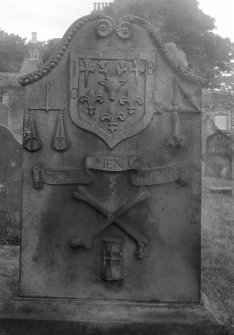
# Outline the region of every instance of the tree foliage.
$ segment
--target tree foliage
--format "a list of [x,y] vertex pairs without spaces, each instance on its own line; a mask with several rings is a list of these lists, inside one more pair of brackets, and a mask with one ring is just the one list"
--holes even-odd
[[41,51],[43,55],[43,63],[45,63],[53,54],[59,47],[61,40],[61,38],[54,38],[42,43],[41,46]]
[[23,59],[26,51],[26,40],[17,35],[13,34],[9,34],[5,32],[6,31],[0,29],[0,72],[18,72],[22,64]]
[[227,38],[223,38],[211,31],[215,28],[215,20],[198,8],[198,1],[194,0],[116,0],[113,4],[105,9],[105,13],[116,19],[126,15],[133,15],[141,17],[153,24],[159,31],[162,37],[165,42],[173,42],[179,46],[186,54],[189,65],[193,69],[195,73],[204,77],[210,81],[211,85],[215,85],[215,80],[217,72],[225,71],[229,71],[230,60],[233,56],[232,49],[233,43]]
[[[109,7],[105,7],[104,12],[112,17],[116,19],[126,15],[133,15],[142,17],[151,23],[158,29],[162,37],[165,42],[172,42],[178,45],[186,54],[189,65],[195,73],[204,77],[210,82],[210,87],[220,87],[223,80],[223,74],[227,75],[230,71],[231,66],[230,59],[234,57],[234,50],[233,43],[228,39],[223,38],[213,32],[215,25],[215,20],[198,8],[198,0],[116,0]],[[24,56],[27,52],[26,40],[14,34],[9,34],[0,29],[0,72],[18,72],[21,66]],[[59,46],[60,40],[55,38],[45,42],[38,42],[39,51],[44,55],[43,62],[45,62],[49,59]]]

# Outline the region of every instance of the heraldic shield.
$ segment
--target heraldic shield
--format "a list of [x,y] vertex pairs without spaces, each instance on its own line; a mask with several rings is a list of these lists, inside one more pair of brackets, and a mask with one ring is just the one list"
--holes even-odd
[[105,51],[105,56],[103,56],[101,51],[84,51],[77,53],[71,53],[70,64],[70,114],[71,118],[76,125],[100,137],[112,149],[120,142],[140,132],[150,124],[154,113],[154,101],[153,97],[155,72],[155,53],[151,52],[137,51],[133,53],[126,51]]

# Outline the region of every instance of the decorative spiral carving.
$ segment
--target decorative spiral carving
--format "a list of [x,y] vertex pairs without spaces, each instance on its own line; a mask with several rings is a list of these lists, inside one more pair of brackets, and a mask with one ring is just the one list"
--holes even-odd
[[118,36],[124,39],[127,39],[131,37],[132,35],[132,29],[130,23],[126,21],[123,21],[119,23],[116,28],[116,32]]
[[109,35],[113,32],[114,28],[112,22],[109,20],[106,19],[102,19],[98,21],[97,26],[97,35],[101,37],[105,37]]

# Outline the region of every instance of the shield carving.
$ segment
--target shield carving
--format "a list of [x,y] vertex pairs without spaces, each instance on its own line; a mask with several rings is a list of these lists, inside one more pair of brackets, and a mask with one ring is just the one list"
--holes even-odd
[[131,54],[131,52],[105,51],[104,56],[101,51],[85,51],[77,53],[71,53],[70,66],[70,115],[72,120],[75,124],[83,129],[93,133],[100,137],[112,149],[120,142],[140,132],[150,124],[154,113],[154,100],[153,95],[154,89],[155,67],[155,53],[139,51]]

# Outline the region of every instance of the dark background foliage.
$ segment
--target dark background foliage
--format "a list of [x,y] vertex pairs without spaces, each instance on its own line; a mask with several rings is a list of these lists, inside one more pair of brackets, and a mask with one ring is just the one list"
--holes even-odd
[[199,75],[207,78],[213,87],[220,84],[216,82],[217,74],[224,71],[230,71],[230,61],[234,55],[232,42],[227,38],[223,38],[213,32],[215,25],[215,20],[211,17],[199,9],[198,1],[194,0],[117,0],[109,7],[105,8],[105,13],[110,16],[116,19],[126,15],[133,15],[142,17],[154,25],[159,30],[164,42],[174,42],[186,53],[188,62],[191,68]]
[[[232,42],[227,38],[223,38],[213,32],[215,25],[215,20],[211,17],[199,9],[199,5],[197,0],[116,0],[109,7],[105,7],[104,12],[112,17],[116,19],[126,15],[133,15],[142,17],[154,25],[159,30],[164,42],[174,42],[186,53],[188,62],[191,69],[198,75],[205,77],[209,81],[209,86],[219,88],[223,79],[223,72],[228,73],[231,68],[230,60],[234,58],[234,47]],[[0,29],[0,72],[18,72],[28,47],[24,39],[15,34],[8,34]],[[58,47],[61,39],[55,38],[48,41],[38,43],[45,63],[53,53]]]
[[26,54],[27,48],[25,42],[26,39],[22,39],[20,36],[13,34],[9,34],[4,31],[0,29],[0,72],[18,72],[21,66],[23,59],[25,52]]

